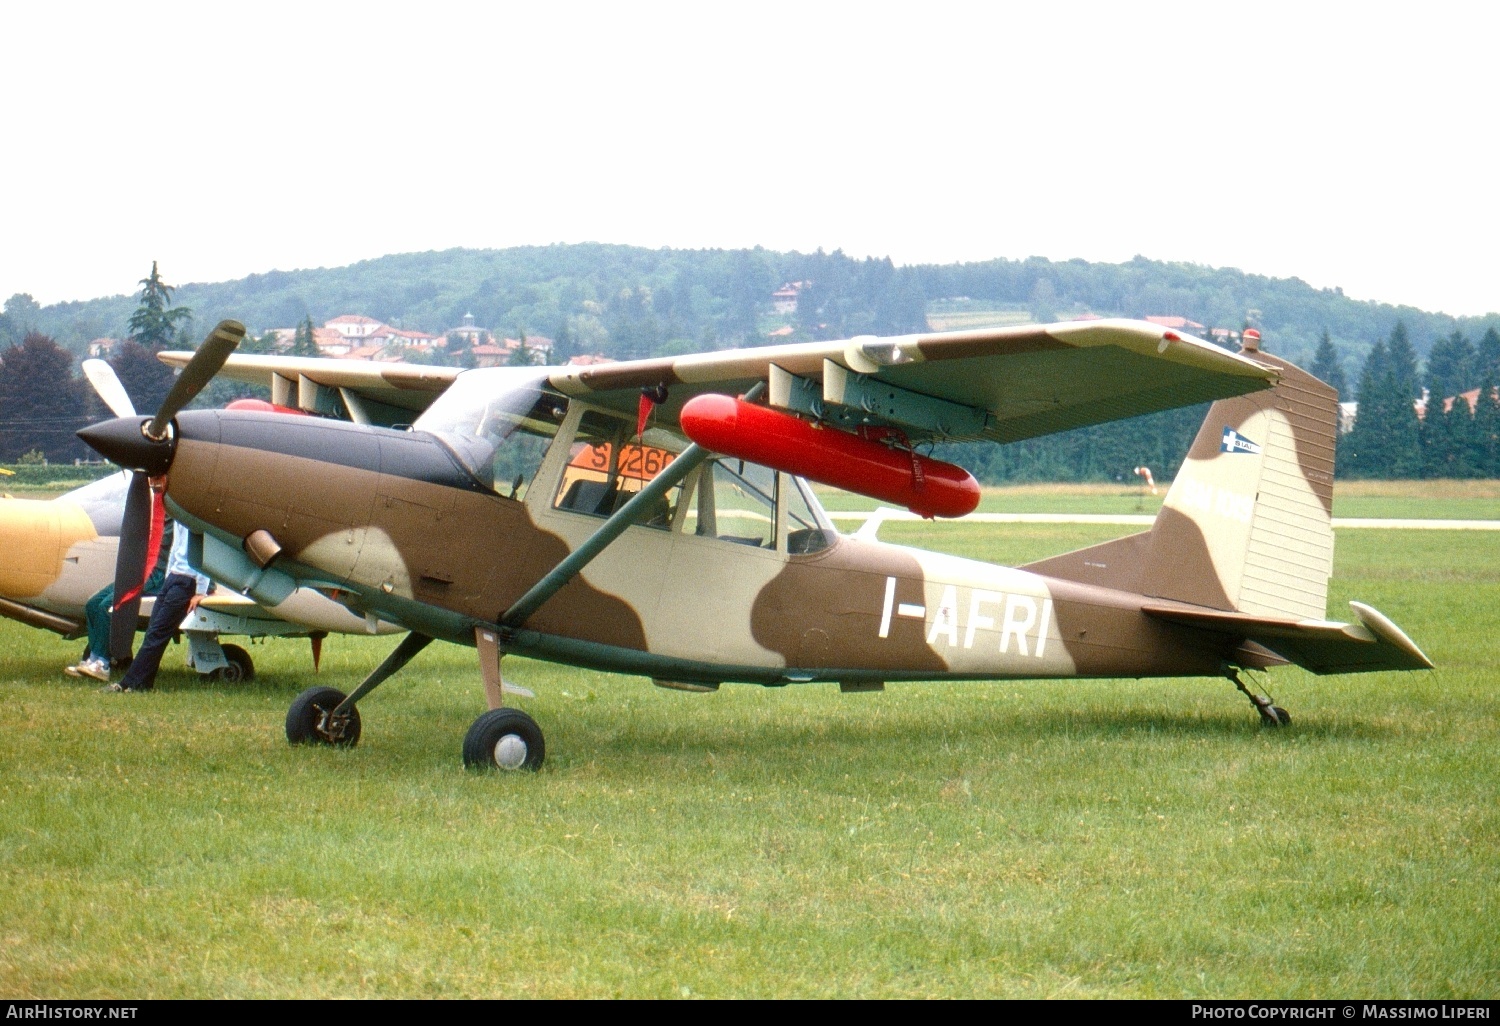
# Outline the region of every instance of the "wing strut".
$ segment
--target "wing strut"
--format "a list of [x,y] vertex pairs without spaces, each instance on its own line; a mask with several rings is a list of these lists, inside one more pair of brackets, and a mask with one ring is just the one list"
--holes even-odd
[[348,696],[342,700],[329,716],[329,720],[352,709],[359,700],[401,669],[434,639],[414,631],[406,635],[395,650]]
[[[591,535],[500,616],[499,622],[502,627],[516,628],[577,575],[635,521],[636,516],[683,479],[711,454],[694,442],[623,506],[615,512]],[[742,398],[746,401],[754,401],[765,391],[765,382],[758,382]]]

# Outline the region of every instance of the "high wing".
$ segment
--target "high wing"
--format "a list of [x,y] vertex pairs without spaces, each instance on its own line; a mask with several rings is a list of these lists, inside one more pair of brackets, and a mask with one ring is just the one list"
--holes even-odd
[[705,392],[743,392],[759,381],[769,381],[769,403],[836,424],[883,424],[902,429],[913,441],[983,439],[1003,443],[1270,388],[1279,372],[1190,336],[1141,321],[1101,320],[959,332],[786,345],[557,369],[550,382],[559,391],[626,412],[635,411],[642,390],[665,386],[669,397],[659,412],[674,420],[686,400]]
[[[461,368],[410,364],[263,355],[236,354],[227,360],[219,376],[269,388],[273,404],[330,416],[345,417],[356,422],[386,426],[411,422],[462,372]],[[172,351],[159,354],[162,362],[181,369],[193,357],[193,352]]]
[[[898,428],[913,441],[986,439],[1004,443],[1256,391],[1276,383],[1277,371],[1188,335],[1138,320],[1098,320],[968,331],[782,345],[553,369],[549,382],[562,393],[631,414],[636,410],[642,389],[666,388],[668,397],[657,414],[674,422],[684,402],[704,392],[742,393],[758,382],[769,382],[769,403],[840,426],[876,424]],[[236,354],[225,363],[222,376],[269,387],[275,404],[382,425],[409,423],[462,372],[454,367]],[[192,353],[171,351],[160,358],[171,366],[185,366]]]

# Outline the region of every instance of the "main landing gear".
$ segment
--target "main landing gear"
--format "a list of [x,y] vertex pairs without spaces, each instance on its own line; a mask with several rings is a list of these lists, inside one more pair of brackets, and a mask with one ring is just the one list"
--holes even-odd
[[507,771],[540,769],[545,755],[545,743],[541,729],[528,714],[516,708],[503,707],[488,710],[472,724],[464,739],[463,756],[465,766],[472,769],[491,768]]
[[[462,753],[466,768],[490,768],[505,771],[537,771],[545,758],[545,740],[541,729],[534,719],[521,710],[504,705],[506,692],[530,696],[526,689],[505,684],[500,673],[500,650],[494,631],[482,627],[475,630],[489,709],[472,724],[464,739]],[[432,640],[415,632],[407,635],[396,649],[350,696],[335,688],[323,686],[310,688],[298,695],[287,712],[285,730],[289,743],[353,747],[360,738],[361,722],[356,703],[401,668]]]
[[497,632],[481,625],[474,630],[476,649],[479,656],[487,702],[491,708],[471,725],[463,743],[463,760],[468,769],[520,770],[535,771],[541,767],[545,754],[544,734],[532,717],[520,710],[505,705],[507,691],[528,695],[528,690],[505,684],[501,672],[501,651]]
[[357,708],[351,705],[341,711],[340,707],[345,703],[346,695],[340,690],[330,687],[315,687],[303,691],[293,702],[287,714],[285,728],[288,741],[293,744],[315,743],[350,748],[358,742],[361,730],[361,721]]
[[1252,692],[1241,679],[1235,667],[1225,667],[1225,675],[1241,692],[1245,694],[1259,714],[1263,727],[1281,727],[1290,725],[1291,717],[1285,709],[1274,704],[1271,698]]

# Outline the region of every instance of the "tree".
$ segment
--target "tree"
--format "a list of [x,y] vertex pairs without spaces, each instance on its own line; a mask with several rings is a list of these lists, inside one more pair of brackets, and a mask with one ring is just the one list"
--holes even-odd
[[448,365],[467,369],[471,369],[477,366],[477,361],[469,335],[454,331],[448,334],[442,346],[443,354],[443,362]]
[[88,423],[86,387],[72,376],[73,357],[48,336],[32,330],[19,345],[11,345],[0,356],[0,429],[0,461],[13,462],[28,451],[37,450],[53,461],[70,460],[84,455],[87,449],[73,434]]
[[1346,438],[1342,470],[1350,477],[1394,479],[1420,477],[1423,469],[1419,431],[1414,402],[1417,392],[1415,358],[1403,323],[1398,322],[1389,339],[1372,347],[1360,377],[1357,413],[1353,430]]
[[108,361],[138,412],[145,414],[154,413],[160,406],[170,389],[174,379],[173,371],[158,360],[150,349],[138,342],[128,339],[115,346]]
[[1312,374],[1334,388],[1342,399],[1348,399],[1348,385],[1339,354],[1331,339],[1329,332],[1324,328],[1313,361],[1309,369]]
[[1486,330],[1477,348],[1472,384],[1481,384],[1487,377],[1492,383],[1500,382],[1500,335],[1493,326]]
[[1430,404],[1444,398],[1451,398],[1477,385],[1475,370],[1476,353],[1473,345],[1461,332],[1455,331],[1448,337],[1435,340],[1430,350],[1426,365],[1425,384],[1428,391]]
[[1500,390],[1496,390],[1500,382],[1500,376],[1492,373],[1482,379],[1474,414],[1469,463],[1477,477],[1500,478]]
[[311,316],[309,314],[305,319],[296,329],[293,342],[288,351],[288,355],[299,357],[319,357],[321,353],[316,341],[315,331]]
[[1338,453],[1337,469],[1338,475],[1352,478],[1364,478],[1380,476],[1387,462],[1384,450],[1384,440],[1377,429],[1378,414],[1374,413],[1379,380],[1384,376],[1388,350],[1384,342],[1376,342],[1367,356],[1359,376],[1357,397],[1358,404],[1352,430],[1341,440],[1342,452]]
[[172,295],[174,288],[165,284],[160,277],[157,264],[154,260],[149,278],[139,281],[142,289],[138,296],[138,305],[129,322],[129,339],[158,352],[172,344],[179,332],[179,328],[185,328],[191,320],[192,310],[186,307],[172,307]]
[[544,354],[539,350],[529,345],[524,329],[518,331],[519,339],[517,347],[509,353],[506,362],[508,366],[538,366],[545,362]]
[[559,365],[565,365],[573,356],[578,355],[572,333],[565,318],[553,332],[553,345],[551,357],[552,362]]
[[27,333],[36,329],[39,322],[40,307],[29,293],[18,293],[11,296],[4,305],[3,313],[0,313],[0,344],[17,344],[23,341]]
[[1427,478],[1472,478],[1473,428],[1474,419],[1467,402],[1461,397],[1439,398],[1437,393],[1430,391],[1420,431],[1423,464],[1423,476]]

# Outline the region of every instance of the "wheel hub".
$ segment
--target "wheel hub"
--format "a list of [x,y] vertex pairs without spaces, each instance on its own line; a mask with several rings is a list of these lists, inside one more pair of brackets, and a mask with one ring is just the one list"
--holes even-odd
[[326,709],[318,706],[318,713],[316,730],[319,735],[331,744],[337,744],[345,739],[351,718],[348,712],[338,715],[334,715],[334,707]]
[[515,734],[506,734],[495,743],[493,754],[494,761],[497,767],[507,770],[521,769],[528,755],[528,746],[522,738]]

